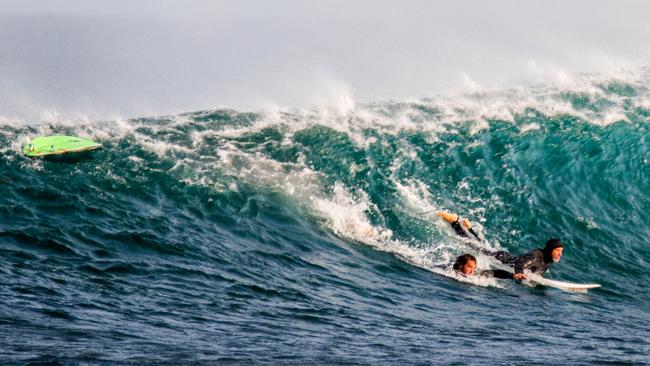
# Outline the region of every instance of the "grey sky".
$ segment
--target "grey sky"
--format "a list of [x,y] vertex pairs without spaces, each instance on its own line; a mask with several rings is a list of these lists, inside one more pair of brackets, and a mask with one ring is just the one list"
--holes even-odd
[[0,118],[38,119],[46,113],[59,113],[66,117],[111,118],[162,114],[226,106],[242,109],[254,109],[270,105],[291,106],[337,103],[340,98],[352,94],[357,101],[429,97],[435,94],[485,88],[505,87],[514,83],[543,82],[565,74],[588,73],[607,73],[623,68],[647,66],[650,55],[650,2],[644,1],[378,1],[111,1],[0,1]]

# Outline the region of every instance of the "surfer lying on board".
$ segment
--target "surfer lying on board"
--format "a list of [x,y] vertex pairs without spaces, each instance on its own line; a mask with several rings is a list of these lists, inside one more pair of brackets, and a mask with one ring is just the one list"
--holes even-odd
[[475,275],[489,277],[494,277],[500,279],[514,279],[514,274],[508,272],[503,270],[483,270],[477,273],[476,270],[476,266],[477,260],[473,255],[469,254],[464,254],[456,258],[456,259],[453,265],[453,269],[463,276],[470,277]]
[[[466,242],[471,246],[478,251],[486,255],[493,257],[503,263],[514,267],[515,272],[512,278],[518,280],[525,279],[524,270],[528,270],[536,274],[541,275],[546,272],[551,264],[560,261],[563,250],[563,245],[559,239],[549,239],[543,249],[535,249],[525,254],[517,256],[512,255],[506,251],[491,251],[476,245],[470,241]],[[459,236],[471,239],[473,238],[480,242],[483,241],[472,228],[468,219],[460,219],[459,215],[443,211],[437,211],[436,214],[451,225]]]

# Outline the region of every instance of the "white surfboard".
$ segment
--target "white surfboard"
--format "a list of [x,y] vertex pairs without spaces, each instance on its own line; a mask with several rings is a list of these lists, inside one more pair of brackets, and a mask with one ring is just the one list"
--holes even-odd
[[[556,288],[564,291],[571,292],[586,293],[590,289],[601,287],[601,284],[581,284],[562,281],[547,279],[541,276],[526,270],[524,273],[528,279],[521,282],[528,287],[534,287],[538,285]],[[491,263],[494,267],[514,273],[514,268],[500,263]]]
[[585,293],[590,289],[601,287],[601,284],[582,284],[560,281],[547,279],[541,276],[537,275],[533,273],[525,273],[529,281],[539,285],[556,288],[560,289],[564,291]]

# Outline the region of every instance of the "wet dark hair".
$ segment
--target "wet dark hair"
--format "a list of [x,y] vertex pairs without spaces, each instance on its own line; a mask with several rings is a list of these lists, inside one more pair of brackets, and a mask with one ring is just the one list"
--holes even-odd
[[552,238],[547,241],[544,249],[547,250],[552,250],[559,247],[563,247],[563,244],[562,244],[560,239],[554,238]]
[[457,257],[455,262],[453,266],[453,269],[457,271],[460,270],[461,266],[464,266],[467,262],[471,260],[475,262],[476,262],[476,258],[472,255],[467,253]]
[[563,247],[563,245],[560,239],[554,238],[550,238],[547,242],[543,250],[544,254],[544,260],[549,263],[552,262],[551,254],[554,249]]

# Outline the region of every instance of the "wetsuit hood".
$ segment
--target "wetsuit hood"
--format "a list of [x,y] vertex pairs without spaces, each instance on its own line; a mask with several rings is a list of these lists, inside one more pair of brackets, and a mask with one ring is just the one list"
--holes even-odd
[[563,247],[563,245],[559,239],[551,239],[549,240],[548,240],[545,246],[542,250],[544,254],[544,261],[547,263],[551,263],[553,262],[551,254],[554,249],[561,247]]

